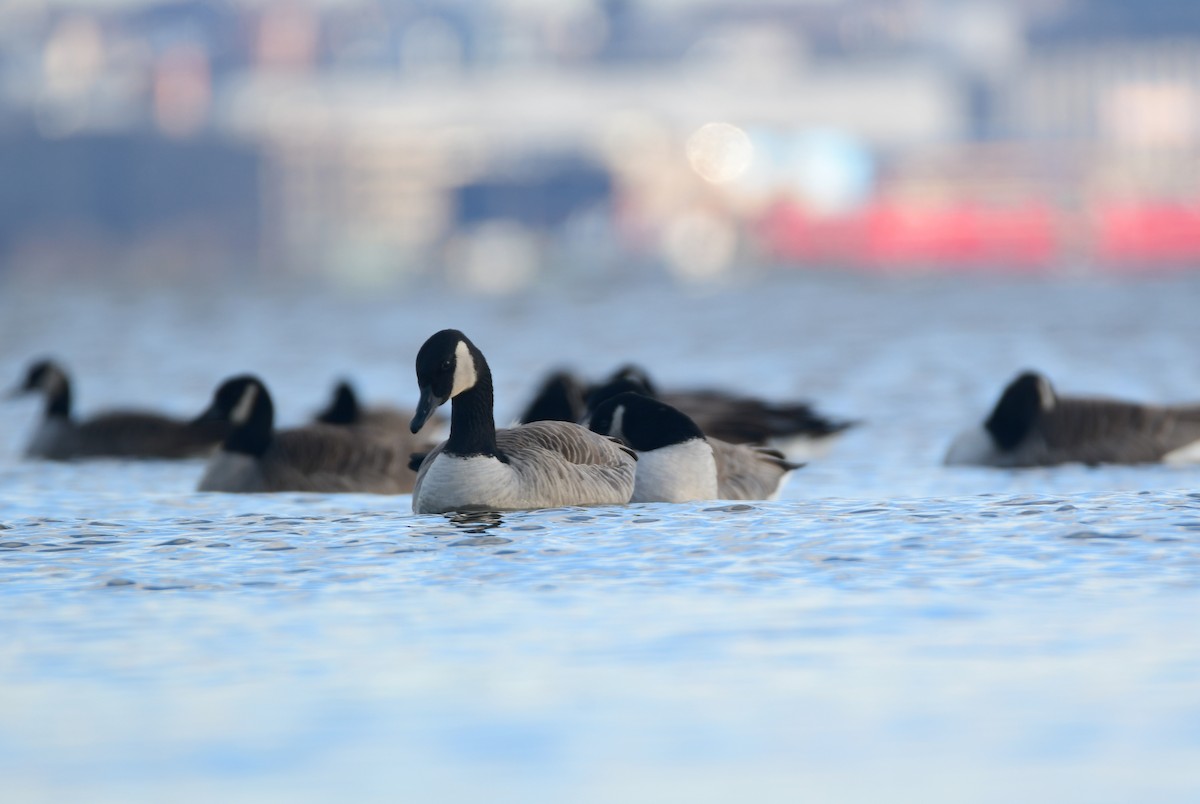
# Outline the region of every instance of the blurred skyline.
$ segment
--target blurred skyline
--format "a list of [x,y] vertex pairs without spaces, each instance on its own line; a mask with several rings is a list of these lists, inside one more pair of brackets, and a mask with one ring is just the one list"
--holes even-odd
[[0,277],[123,276],[169,281],[204,273],[315,276],[367,287],[424,279],[500,293],[540,282],[652,272],[693,280],[798,268],[893,272],[970,271],[1061,273],[1189,269],[1200,263],[1200,7],[1189,1],[808,0],[801,2],[690,0],[425,0],[421,2],[143,2],[139,0],[16,0],[0,7]]

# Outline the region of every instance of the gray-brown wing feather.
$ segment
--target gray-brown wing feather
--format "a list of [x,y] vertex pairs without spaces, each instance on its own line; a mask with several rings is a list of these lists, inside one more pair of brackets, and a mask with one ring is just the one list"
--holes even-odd
[[717,468],[718,494],[723,499],[761,500],[773,497],[787,474],[803,465],[787,461],[781,453],[772,449],[741,444],[733,444],[713,438],[709,438]]
[[[628,500],[632,494],[637,454],[612,439],[592,432],[576,424],[558,421],[538,421],[496,431],[497,447],[532,496],[545,500],[560,500],[562,505],[576,504],[580,501],[600,498]],[[419,470],[413,493],[419,498],[422,481],[437,456],[444,451],[447,442],[442,442],[426,456]]]
[[1139,463],[1160,461],[1164,455],[1200,439],[1200,406],[1174,407],[1142,405],[1103,399],[1083,398],[1059,398],[1054,408],[1039,417],[1034,431],[1035,438],[1026,440],[1034,462],[1055,463],[1075,461],[1087,463]]

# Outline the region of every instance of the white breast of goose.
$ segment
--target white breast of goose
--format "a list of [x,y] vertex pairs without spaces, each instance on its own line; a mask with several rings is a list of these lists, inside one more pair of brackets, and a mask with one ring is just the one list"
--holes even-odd
[[1164,455],[1162,459],[1164,463],[1172,465],[1184,465],[1200,463],[1200,440],[1197,440],[1173,450]]
[[510,510],[529,507],[523,496],[518,477],[511,467],[494,456],[458,456],[439,453],[424,471],[418,497],[414,499],[414,513],[440,513],[473,509]]
[[31,457],[57,459],[69,457],[71,452],[71,441],[75,431],[73,424],[62,418],[55,417],[45,419],[40,423],[26,449],[26,456]]
[[209,460],[204,474],[198,486],[198,491],[239,492],[258,492],[264,490],[262,470],[259,460],[249,455],[218,450]]
[[631,502],[668,502],[677,503],[698,500],[718,499],[717,474],[712,446],[704,439],[691,439],[684,442],[639,453],[636,471],[634,491]]

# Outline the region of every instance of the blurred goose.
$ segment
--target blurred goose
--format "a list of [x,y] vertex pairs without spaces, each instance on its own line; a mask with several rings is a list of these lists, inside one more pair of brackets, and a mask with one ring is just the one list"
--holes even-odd
[[413,511],[419,514],[469,510],[516,510],[578,505],[627,503],[633,491],[637,456],[616,442],[570,422],[543,421],[497,430],[494,423],[492,373],[481,351],[458,330],[443,330],[430,337],[418,352],[415,369],[421,397],[410,429],[417,432],[436,408],[451,401],[450,438],[437,447],[421,463],[413,495]]
[[519,417],[517,421],[524,423],[536,421],[564,421],[577,422],[581,421],[586,409],[585,400],[588,389],[582,381],[566,370],[556,370],[547,376],[526,408]]
[[695,422],[706,435],[732,443],[771,444],[787,450],[811,454],[828,445],[834,437],[858,422],[826,418],[804,402],[775,403],[712,389],[701,389],[672,392],[659,392],[644,370],[631,364],[617,370],[602,383],[588,387],[567,372],[556,372],[546,379],[522,415],[521,422],[548,419],[586,421],[587,413],[606,399],[624,392],[638,393],[658,399],[681,411]]
[[275,432],[273,403],[267,389],[256,376],[242,375],[226,380],[216,391],[210,407],[201,415],[201,419],[229,422],[232,429],[220,448],[211,458],[199,486],[199,491],[250,492],[304,491],[309,492],[362,492],[388,494],[404,493],[411,490],[415,476],[407,467],[408,451],[389,446],[348,428],[317,424]]
[[674,391],[660,391],[642,368],[632,365],[627,365],[618,369],[609,379],[609,383],[625,382],[643,386],[650,395],[678,409],[694,421],[707,436],[734,443],[790,445],[793,449],[803,443],[814,444],[828,440],[855,425],[856,421],[831,419],[817,412],[810,404],[803,402],[774,402],[714,389],[694,389]]
[[1200,406],[1154,406],[1100,398],[1059,396],[1045,376],[1028,370],[1009,383],[984,425],[957,436],[944,460],[951,465],[970,464],[1003,467],[1049,466],[1073,462],[1089,464],[1184,463],[1200,462]]
[[144,411],[110,411],[78,422],[71,415],[71,384],[65,371],[54,361],[40,360],[30,367],[23,383],[14,390],[13,396],[37,392],[46,396],[45,414],[25,452],[26,457],[60,460],[109,457],[136,458],[187,458],[211,453],[228,431],[228,426],[217,422],[183,421]]
[[638,460],[635,487],[631,502],[684,502],[692,500],[719,499],[763,500],[775,498],[786,476],[802,465],[788,462],[781,453],[767,448],[726,442],[706,436],[688,416],[668,404],[637,393],[624,392],[602,402],[591,414],[589,425],[594,431],[618,438],[638,452]]
[[315,422],[358,429],[366,434],[390,440],[399,440],[415,449],[429,449],[434,445],[428,442],[428,435],[443,424],[441,416],[432,417],[415,440],[409,430],[412,412],[389,406],[363,407],[353,387],[347,381],[340,381],[335,387],[333,396],[327,408],[315,417]]

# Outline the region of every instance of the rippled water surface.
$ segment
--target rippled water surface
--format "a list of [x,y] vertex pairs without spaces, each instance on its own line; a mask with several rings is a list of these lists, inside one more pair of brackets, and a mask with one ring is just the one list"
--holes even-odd
[[301,421],[321,405],[334,378],[352,376],[368,400],[415,403],[412,359],[424,336],[447,325],[464,329],[491,359],[501,421],[517,411],[542,371],[563,364],[597,375],[632,359],[647,365],[665,386],[722,385],[769,397],[807,396],[829,413],[864,422],[793,477],[777,502],[578,508],[469,517],[412,516],[408,497],[195,494],[201,462],[45,464],[18,459],[39,410],[31,400],[0,406],[0,762],[6,801],[122,800],[689,801],[1194,801],[1200,798],[1200,468],[1067,467],[1020,472],[942,468],[938,461],[954,432],[981,419],[1005,382],[1023,367],[1042,368],[1065,390],[1164,401],[1200,400],[1198,282],[859,280],[794,276],[685,294],[652,284],[549,290],[514,300],[467,299],[432,291],[351,295],[292,289],[115,290],[6,288],[0,298],[0,384],[15,382],[30,357],[54,353],[72,369],[81,413],[133,402],[186,415],[199,411],[222,376],[252,369],[268,380],[284,425]]

